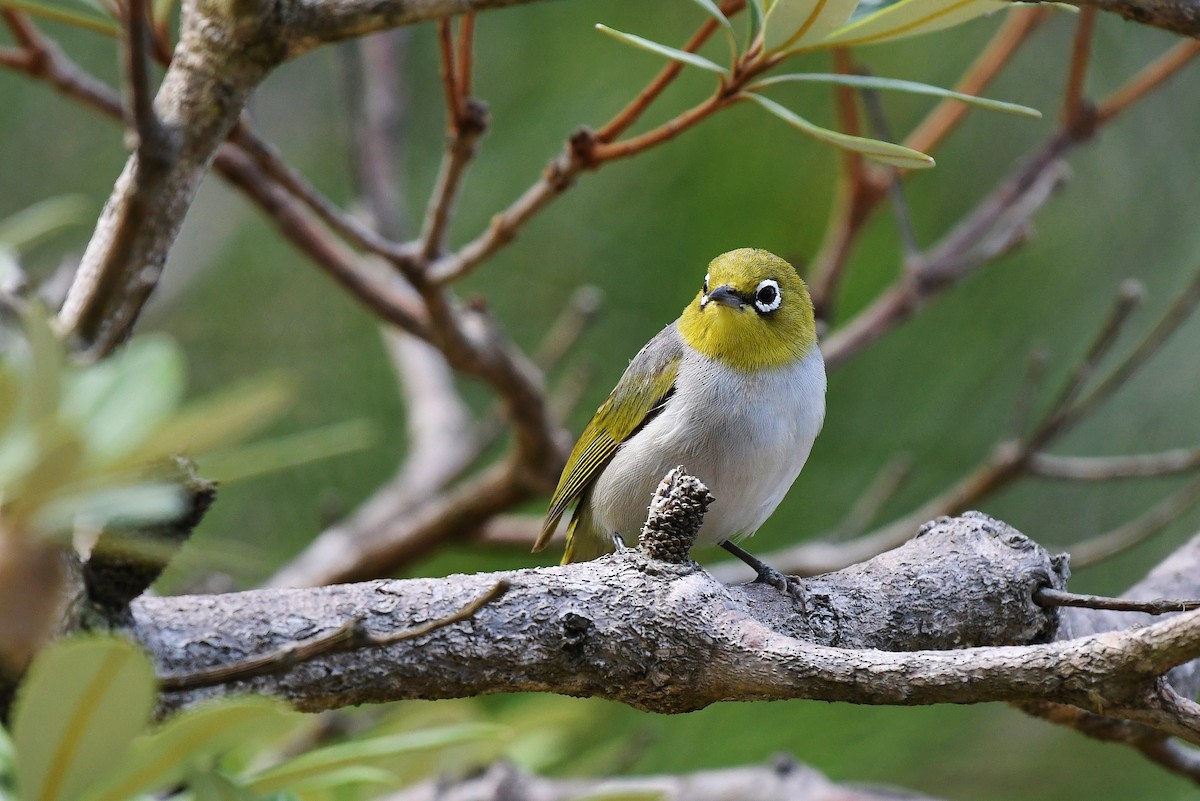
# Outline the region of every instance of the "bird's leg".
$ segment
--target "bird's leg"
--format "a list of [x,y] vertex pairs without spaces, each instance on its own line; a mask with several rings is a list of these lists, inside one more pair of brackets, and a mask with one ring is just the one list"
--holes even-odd
[[728,539],[720,542],[720,546],[753,569],[757,575],[756,582],[767,584],[797,599],[803,610],[804,606],[804,600],[802,583],[797,578],[786,576]]
[[611,536],[615,551],[621,551],[629,549],[620,533],[612,532]]

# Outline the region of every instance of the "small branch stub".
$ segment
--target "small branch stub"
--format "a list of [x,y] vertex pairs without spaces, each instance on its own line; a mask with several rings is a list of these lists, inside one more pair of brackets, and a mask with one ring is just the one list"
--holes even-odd
[[639,538],[639,549],[650,558],[677,564],[690,563],[690,552],[708,507],[715,499],[704,484],[697,478],[687,473],[683,466],[677,466],[666,475],[657,488],[650,504],[648,517]]

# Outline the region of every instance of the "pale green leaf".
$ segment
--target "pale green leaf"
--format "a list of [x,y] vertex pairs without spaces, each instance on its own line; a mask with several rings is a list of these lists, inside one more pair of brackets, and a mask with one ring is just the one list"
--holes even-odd
[[291,785],[287,788],[301,798],[318,794],[323,794],[332,790],[340,790],[357,785],[375,785],[394,788],[401,784],[401,779],[393,772],[379,767],[360,765],[353,765],[301,780]]
[[215,770],[208,770],[195,773],[189,778],[187,784],[194,801],[257,801],[257,794],[244,786],[236,779]]
[[750,20],[748,38],[748,47],[754,43],[759,36],[763,34],[764,28],[765,11],[763,7],[763,0],[748,0],[747,6]]
[[44,200],[15,213],[0,221],[0,245],[5,245],[19,251],[29,248],[64,228],[87,221],[90,203],[84,195],[67,195]]
[[0,8],[9,8],[26,12],[32,15],[113,36],[120,35],[120,27],[110,19],[106,19],[90,12],[72,10],[63,7],[62,3],[57,0],[0,0]]
[[185,372],[182,350],[166,337],[153,336],[137,338],[120,351],[103,362],[86,368],[69,387],[63,402],[64,414],[79,425],[87,442],[89,455],[96,463],[107,463],[140,447],[172,414],[180,402],[184,390]]
[[934,160],[929,156],[907,147],[877,140],[854,136],[823,128],[808,121],[774,101],[761,95],[750,93],[742,93],[740,97],[751,100],[803,133],[841,148],[860,153],[865,156],[890,165],[910,169],[922,169],[934,166]]
[[6,497],[7,511],[15,520],[24,522],[44,504],[52,499],[70,482],[78,476],[83,462],[84,445],[76,433],[61,426],[44,426],[34,440],[35,446],[34,458],[11,490],[11,497]]
[[904,80],[861,75],[814,73],[799,73],[774,76],[757,82],[746,89],[752,92],[773,85],[791,82],[815,82],[870,89],[903,92],[959,100],[985,109],[1034,118],[1041,118],[1041,112],[1028,106],[985,98],[957,92],[932,85]]
[[196,458],[201,471],[208,478],[221,482],[240,480],[279,470],[289,469],[316,461],[364,449],[376,440],[376,430],[366,421],[346,421],[317,429],[261,442]]
[[5,364],[0,363],[0,438],[15,420],[21,399],[21,386],[15,371]]
[[0,491],[6,499],[10,499],[12,491],[19,480],[31,470],[39,455],[38,438],[35,431],[28,427],[16,427],[0,441]]
[[94,530],[112,527],[117,528],[143,527],[179,518],[187,502],[184,490],[176,483],[154,482],[126,486],[105,488],[57,497],[38,510],[32,519],[36,527],[43,532],[68,532],[81,523]]
[[766,53],[800,47],[806,43],[818,41],[848,21],[859,0],[777,0],[769,8],[764,23],[765,35],[764,44]]
[[120,638],[87,636],[63,640],[46,647],[36,657],[18,691],[14,712],[13,737],[18,757],[18,784],[23,801],[72,801],[120,761],[133,738],[145,727],[156,697],[153,669],[145,655],[133,644]]
[[737,49],[736,36],[732,25],[730,21],[713,0],[691,0],[722,26],[730,51],[732,57],[736,57],[737,53]]
[[175,455],[195,455],[207,452],[217,446],[237,441],[272,421],[290,401],[293,393],[288,383],[276,376],[244,381],[217,394],[189,404],[155,431],[153,436],[145,445],[124,457],[119,464],[132,466],[154,462]]
[[732,33],[733,29],[732,25],[730,21],[713,0],[692,0],[721,25]]
[[23,330],[28,349],[26,366],[27,372],[27,408],[33,422],[39,418],[55,416],[59,408],[64,355],[62,345],[54,334],[44,311],[34,304],[21,304],[20,309]]
[[226,700],[184,711],[169,720],[158,730],[142,735],[134,741],[127,757],[79,801],[123,801],[131,796],[164,789],[181,781],[193,765],[211,760],[225,751],[248,742],[274,738],[292,728],[297,716],[280,702],[270,699],[249,697]]
[[247,780],[247,785],[257,794],[269,793],[350,766],[375,764],[381,761],[416,753],[440,750],[476,741],[498,738],[506,728],[487,724],[464,724],[342,743],[312,751],[261,772]]
[[851,23],[833,32],[821,42],[822,45],[857,46],[892,40],[947,28],[1010,6],[1002,0],[901,0],[857,21]]
[[727,73],[726,69],[707,59],[694,53],[680,50],[631,34],[618,31],[601,24],[597,24],[596,29],[626,44],[669,59],[722,75]]

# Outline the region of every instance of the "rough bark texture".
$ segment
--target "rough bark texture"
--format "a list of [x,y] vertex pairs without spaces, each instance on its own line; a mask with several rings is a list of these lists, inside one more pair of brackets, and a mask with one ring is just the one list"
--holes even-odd
[[1163,29],[1178,34],[1194,38],[1200,38],[1200,3],[1195,0],[1066,0],[1073,5],[1084,7],[1092,6],[1103,11],[1114,13],[1130,21]]
[[[1043,655],[1032,675],[1020,670],[1026,649],[987,649],[988,653],[945,650],[1048,642],[1054,635],[1057,614],[1032,602],[1035,587],[1065,585],[1061,564],[1022,534],[981,514],[930,523],[907,545],[857,566],[805,582],[806,612],[792,598],[762,584],[724,586],[694,565],[655,561],[632,549],[589,563],[499,573],[363,583],[299,590],[263,590],[224,595],[141,599],[133,604],[134,634],[154,656],[162,673],[176,673],[229,664],[335,630],[360,615],[366,631],[384,635],[454,613],[502,579],[512,584],[508,592],[470,620],[403,643],[324,656],[280,674],[169,696],[167,704],[174,707],[204,696],[248,690],[279,695],[308,710],[406,698],[444,698],[508,691],[543,691],[614,698],[644,709],[678,713],[728,699],[807,697],[878,703],[923,703],[993,699],[1047,695],[1061,680],[1055,667],[1071,655],[1061,649]],[[931,648],[919,657],[886,653]]]

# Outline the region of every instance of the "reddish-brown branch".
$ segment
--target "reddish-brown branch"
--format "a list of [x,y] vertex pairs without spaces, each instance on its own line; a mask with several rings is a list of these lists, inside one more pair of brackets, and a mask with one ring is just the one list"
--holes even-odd
[[702,102],[658,126],[637,136],[614,142],[595,141],[589,153],[592,166],[636,155],[650,148],[666,142],[722,109],[736,102],[736,97],[721,89]]
[[[1049,12],[1046,8],[1018,8],[1007,13],[1005,20],[981,53],[969,67],[954,88],[965,94],[980,95],[1009,63],[1017,51],[1046,18]],[[943,99],[905,140],[905,145],[923,152],[932,152],[963,120],[972,107],[959,101]]]
[[1134,76],[1115,91],[1098,106],[1096,112],[1096,119],[1098,127],[1106,124],[1167,81],[1191,61],[1200,51],[1200,41],[1193,40],[1180,42]]
[[[475,17],[474,13],[466,13],[460,18],[457,42],[457,53],[456,57],[458,73],[458,82],[456,93],[461,103],[470,97],[472,89],[473,57]],[[465,109],[460,106],[457,111],[461,114],[465,113]]]
[[461,105],[461,99],[458,93],[459,83],[457,69],[455,62],[451,18],[442,18],[437,24],[440,61],[440,73],[447,112],[447,123],[451,136],[456,131]]
[[1087,72],[1090,61],[1096,14],[1095,7],[1085,7],[1080,11],[1073,43],[1066,85],[1064,91],[1061,117],[1063,127],[1068,130],[1084,132],[1094,123],[1094,110],[1088,102],[1085,95]]
[[[636,97],[604,125],[594,133],[594,140],[599,143],[610,143],[637,121],[644,112],[679,75],[683,66],[680,62],[673,61],[664,67]],[[718,24],[713,18],[705,21],[693,36],[681,49],[687,52],[694,52],[706,42],[717,29]]]

